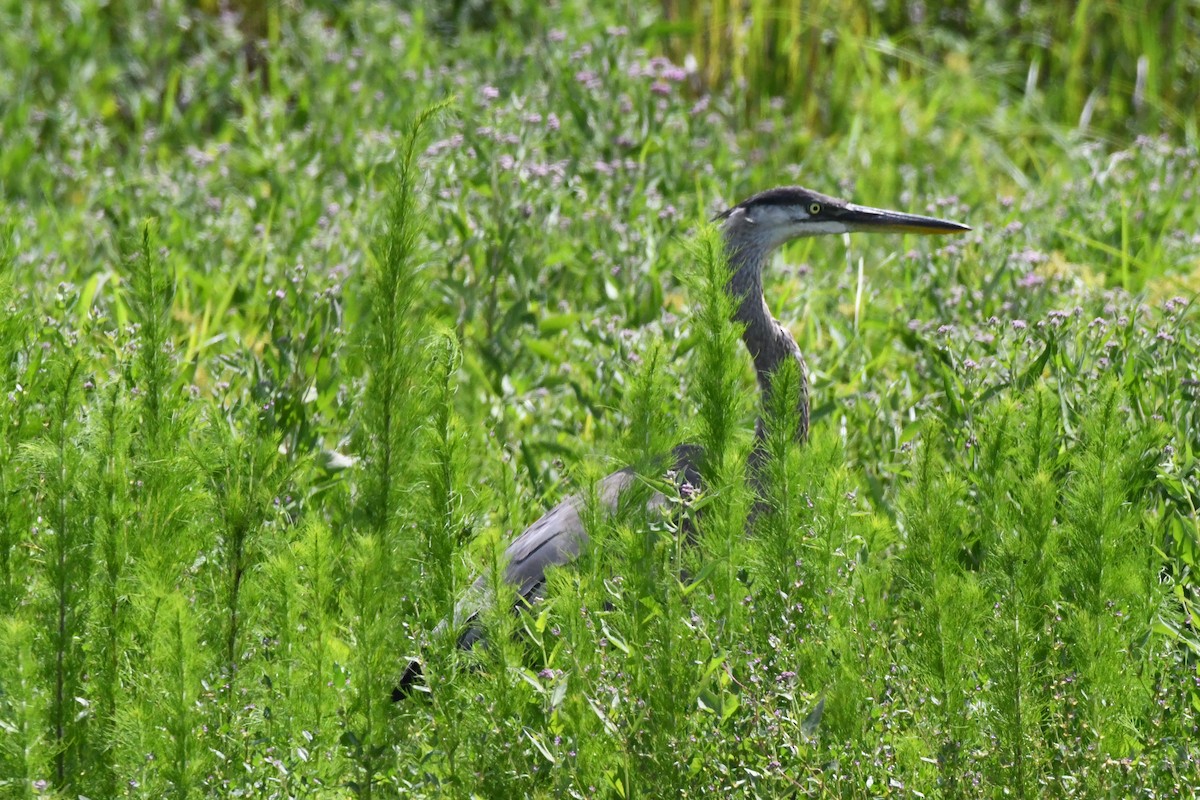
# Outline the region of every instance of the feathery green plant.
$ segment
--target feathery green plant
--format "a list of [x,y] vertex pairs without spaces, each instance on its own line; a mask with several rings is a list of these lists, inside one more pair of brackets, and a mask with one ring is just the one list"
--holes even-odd
[[[461,353],[454,339],[447,335],[434,338],[428,345],[426,357],[429,361],[428,387],[429,397],[428,422],[420,446],[428,453],[421,477],[427,494],[419,512],[420,533],[415,543],[420,552],[418,581],[414,587],[414,604],[421,622],[417,627],[434,630],[442,620],[452,620],[464,586],[460,554],[464,536],[471,523],[463,453],[465,443],[460,421],[455,411],[456,371],[461,367]],[[459,754],[468,727],[466,710],[451,691],[457,674],[457,646],[456,635],[433,636],[422,654],[422,671],[427,682],[448,689],[432,693],[431,698],[438,717],[446,722],[436,727],[435,747],[444,754],[448,787],[462,787],[460,772],[463,768]]]
[[198,620],[187,599],[180,592],[172,592],[163,599],[156,616],[148,660],[149,671],[143,676],[142,699],[158,707],[140,720],[146,726],[145,735],[153,743],[150,751],[163,760],[163,767],[147,775],[151,778],[148,789],[164,797],[183,799],[197,795],[196,786],[198,778],[214,767],[218,751],[202,746],[202,713],[197,702],[201,692],[200,672],[202,668]]
[[124,393],[122,381],[114,380],[102,390],[103,400],[97,404],[97,413],[90,426],[87,449],[93,462],[89,467],[88,505],[96,509],[93,518],[94,573],[88,594],[87,638],[93,646],[87,657],[88,693],[91,708],[87,724],[91,763],[84,794],[99,796],[115,796],[119,779],[115,759],[117,747],[116,729],[119,706],[129,700],[124,683],[124,655],[133,635],[129,629],[128,595],[133,589],[129,568],[131,520],[137,515],[132,501],[129,476],[132,408]]
[[700,468],[708,500],[698,528],[702,554],[707,560],[695,580],[705,583],[706,594],[719,599],[726,635],[720,645],[726,647],[733,645],[733,632],[742,627],[744,589],[739,578],[745,554],[744,534],[753,499],[746,486],[744,447],[739,435],[743,429],[745,393],[741,390],[742,355],[738,329],[732,320],[735,301],[726,290],[731,273],[720,231],[711,225],[700,232],[690,250],[695,266],[692,278],[695,346],[694,391],[699,444],[702,449]]
[[[606,710],[604,719],[622,731],[611,743],[621,750],[615,773],[606,778],[617,790],[631,797],[653,786],[683,788],[685,782],[672,761],[680,750],[682,712],[697,702],[699,686],[696,659],[703,646],[679,621],[687,614],[684,596],[695,559],[691,551],[694,524],[693,503],[701,487],[679,486],[688,478],[671,470],[672,450],[678,431],[669,411],[671,403],[664,374],[662,350],[656,347],[638,364],[626,396],[627,426],[619,446],[622,462],[630,464],[632,483],[619,500],[616,514],[606,519],[591,517],[588,527],[592,540],[591,559],[604,566],[592,577],[604,590],[589,599],[605,645],[599,659],[583,669],[597,669],[621,687],[622,700]],[[576,647],[588,652],[587,640],[597,632],[585,630]],[[663,493],[662,504],[650,504],[654,491]]]
[[83,725],[75,712],[76,698],[82,695],[81,684],[85,667],[82,641],[84,600],[91,575],[92,538],[79,485],[83,464],[77,441],[79,433],[77,397],[81,389],[80,360],[62,357],[50,364],[52,393],[45,436],[25,449],[25,460],[38,483],[30,487],[45,528],[37,532],[45,538],[36,561],[36,580],[40,587],[41,601],[38,617],[42,628],[48,632],[44,655],[43,675],[50,689],[48,707],[53,755],[53,773],[56,785],[70,789],[80,771],[82,750],[85,746]]
[[[348,650],[338,628],[337,576],[345,573],[345,560],[337,538],[323,521],[311,519],[301,526],[290,545],[269,556],[263,578],[275,590],[265,596],[266,616],[274,621],[276,636],[265,666],[266,679],[274,690],[269,714],[278,736],[300,743],[297,755],[311,768],[305,771],[317,782],[336,783],[340,762],[338,746],[338,709],[345,695],[342,686]],[[293,581],[295,575],[304,575],[303,581]]]
[[138,509],[129,538],[131,563],[137,572],[137,591],[133,597],[136,620],[130,629],[138,632],[140,646],[147,646],[161,600],[176,590],[180,574],[205,547],[195,536],[206,529],[193,527],[204,501],[198,463],[193,451],[194,408],[187,405],[178,389],[178,371],[171,320],[176,285],[172,268],[155,248],[150,225],[146,225],[135,250],[126,256],[129,273],[128,307],[137,337],[132,344],[136,352],[126,376],[127,394],[136,397],[137,416],[131,439],[129,469],[133,484],[132,500]]
[[371,369],[362,411],[364,427],[367,432],[362,505],[368,528],[386,539],[388,548],[397,548],[397,518],[404,481],[412,464],[409,458],[424,409],[414,396],[424,378],[423,342],[427,334],[419,303],[424,282],[419,246],[422,214],[418,200],[421,178],[417,161],[417,148],[430,124],[446,104],[442,104],[422,110],[412,123],[396,160],[383,226],[375,245],[368,286],[369,309],[363,342],[364,359]]
[[[268,583],[264,566],[270,553],[286,543],[285,533],[278,530],[288,525],[287,513],[293,507],[287,490],[294,470],[280,453],[279,436],[264,425],[259,407],[233,409],[238,416],[251,416],[251,420],[238,427],[220,427],[211,432],[206,452],[201,456],[210,498],[220,498],[210,517],[213,545],[204,581],[212,582],[199,590],[206,636],[220,642],[219,655],[209,666],[220,676],[219,692],[232,699],[242,694],[248,681],[261,681],[263,642],[254,642],[246,632],[268,628],[269,620],[263,616],[267,600],[278,591]],[[257,714],[232,701],[218,704],[215,727],[223,741],[218,748],[227,758],[223,763],[223,772],[229,779],[248,758],[245,730],[254,728]]]
[[983,555],[988,567],[982,581],[994,603],[990,623],[994,635],[983,645],[991,679],[988,689],[990,714],[998,742],[994,763],[989,767],[1019,797],[1035,797],[1046,773],[1036,754],[1046,746],[1048,717],[1053,700],[1049,688],[1054,681],[1053,636],[1055,605],[1059,596],[1057,560],[1059,532],[1056,520],[1063,473],[1060,451],[1062,433],[1053,399],[1043,386],[1030,393],[1021,405],[1006,401],[997,405],[980,426],[989,433],[981,444],[980,468],[975,473],[981,508],[979,536],[990,543]]
[[744,415],[744,396],[740,383],[741,372],[739,334],[732,320],[736,300],[726,293],[731,271],[721,234],[715,226],[704,227],[689,248],[689,255],[696,266],[691,275],[691,290],[693,294],[693,334],[696,340],[695,373],[698,379],[694,387],[698,441],[703,448],[702,472],[715,478],[726,470],[735,457],[738,435]]
[[0,790],[14,798],[36,798],[34,782],[45,774],[55,748],[53,740],[48,741],[46,723],[50,695],[38,690],[45,685],[44,667],[39,661],[34,648],[35,631],[28,621],[7,615],[0,624],[0,697],[0,781]]
[[[368,286],[370,305],[363,341],[364,358],[371,371],[362,399],[361,421],[365,454],[361,470],[361,526],[353,546],[346,606],[351,615],[353,700],[343,738],[361,769],[354,788],[362,796],[371,798],[386,748],[392,683],[398,675],[395,657],[399,651],[402,612],[410,613],[416,606],[405,593],[420,585],[422,537],[412,532],[418,503],[410,484],[421,477],[421,460],[413,456],[431,407],[426,397],[426,356],[424,346],[428,328],[419,303],[424,282],[419,253],[421,217],[418,195],[421,184],[416,152],[427,127],[447,104],[443,103],[421,111],[412,122],[397,157],[383,225],[377,241]],[[443,571],[452,566],[445,558],[438,565],[444,595],[453,584],[452,578]]]
[[171,315],[175,291],[175,275],[170,266],[152,251],[151,225],[146,224],[135,252],[128,254],[129,276],[128,304],[130,313],[138,327],[139,339],[136,362],[136,384],[141,391],[141,441],[154,449],[151,454],[156,455],[170,448],[170,436],[159,437],[167,426],[165,418],[174,410],[169,394],[176,380],[172,360]]
[[936,428],[916,453],[913,481],[901,504],[906,545],[900,570],[907,621],[904,634],[907,653],[928,691],[933,710],[927,734],[946,796],[967,796],[970,792],[964,775],[977,731],[970,725],[970,702],[977,685],[978,640],[975,636],[982,616],[983,598],[976,575],[963,569],[963,543],[968,540],[969,518],[967,488],[962,477],[947,469],[939,451],[939,436]]
[[[21,443],[35,434],[29,412],[30,396],[36,396],[39,386],[40,349],[31,347],[32,328],[30,314],[23,310],[13,292],[13,283],[10,275],[13,259],[10,231],[0,229],[0,296],[0,363],[0,379],[9,390],[0,393],[0,420],[4,420],[4,430],[0,437],[0,463],[11,465],[21,464],[18,456]],[[23,599],[22,575],[26,574],[27,551],[21,547],[19,531],[28,529],[32,509],[21,500],[19,488],[25,479],[17,469],[0,469],[0,615],[14,612]]]
[[1130,736],[1129,721],[1146,717],[1154,695],[1143,677],[1150,655],[1143,641],[1162,605],[1162,596],[1157,576],[1155,531],[1132,501],[1143,496],[1152,473],[1146,461],[1155,429],[1122,425],[1124,399],[1116,384],[1106,383],[1084,415],[1080,431],[1081,440],[1065,490],[1063,509],[1064,524],[1057,566],[1062,575],[1062,635],[1077,681],[1068,694],[1079,701],[1076,709],[1067,712],[1074,733],[1108,753],[1127,755],[1137,749],[1137,736]]
[[427,448],[429,459],[424,482],[428,493],[424,530],[420,546],[424,555],[420,591],[421,607],[430,609],[426,619],[434,620],[451,618],[462,586],[456,556],[462,545],[461,536],[468,523],[464,516],[462,488],[461,435],[454,412],[455,374],[460,365],[460,354],[456,343],[447,336],[431,344],[428,355],[432,368],[430,379],[432,392]]

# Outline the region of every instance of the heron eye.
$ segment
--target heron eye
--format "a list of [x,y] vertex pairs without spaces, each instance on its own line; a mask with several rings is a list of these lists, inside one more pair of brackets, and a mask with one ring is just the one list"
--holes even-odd
[[814,216],[819,214],[822,210],[822,206],[818,203],[815,202],[810,204],[809,208],[808,208],[810,215]]

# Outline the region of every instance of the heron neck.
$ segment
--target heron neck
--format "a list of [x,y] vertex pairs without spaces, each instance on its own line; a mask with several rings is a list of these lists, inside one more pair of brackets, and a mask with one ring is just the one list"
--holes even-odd
[[[743,324],[742,339],[752,358],[761,392],[764,411],[769,405],[773,389],[773,379],[780,366],[790,360],[796,361],[799,371],[798,393],[795,401],[798,414],[797,441],[807,440],[809,421],[809,398],[806,365],[801,352],[790,332],[770,313],[762,289],[762,270],[772,253],[770,249],[758,247],[744,247],[731,253],[731,266],[734,271],[729,283],[729,291],[739,301],[733,319]],[[761,438],[763,434],[761,413],[755,432]]]

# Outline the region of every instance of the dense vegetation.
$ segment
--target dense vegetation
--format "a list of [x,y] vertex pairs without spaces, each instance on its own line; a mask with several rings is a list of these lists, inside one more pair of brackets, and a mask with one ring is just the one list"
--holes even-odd
[[[1185,797],[1200,784],[1199,332],[1194,299],[1200,279],[1199,9],[1194,2],[1152,4],[1154,13],[1111,2],[1075,3],[1069,16],[1002,3],[810,3],[802,15],[786,3],[386,2],[235,4],[155,2],[4,3],[0,12],[0,789],[2,797],[477,796]],[[754,380],[732,324],[710,214],[763,187],[794,182],[863,202],[964,220],[976,229],[965,237],[818,239],[789,246],[767,277],[768,300],[808,355],[814,401],[812,441],[797,448],[788,404],[766,410],[765,510],[744,535],[756,499],[744,476],[756,408]],[[593,545],[530,615],[485,614],[492,646],[464,654],[436,630],[475,573],[498,564],[507,541],[551,505],[623,463],[670,496],[672,513],[650,516],[635,496],[614,516],[585,513]],[[680,440],[704,444],[711,469],[698,493],[662,474],[661,455]],[[422,659],[429,689],[391,703],[392,688],[411,655]],[[698,526],[694,548],[676,536],[685,515]]]

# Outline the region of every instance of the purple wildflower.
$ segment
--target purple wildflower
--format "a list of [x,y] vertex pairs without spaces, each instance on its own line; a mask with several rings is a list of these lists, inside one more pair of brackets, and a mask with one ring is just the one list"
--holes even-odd
[[590,70],[580,70],[574,76],[576,81],[589,89],[597,89],[603,84],[598,76]]

